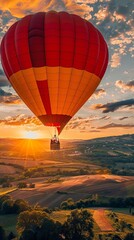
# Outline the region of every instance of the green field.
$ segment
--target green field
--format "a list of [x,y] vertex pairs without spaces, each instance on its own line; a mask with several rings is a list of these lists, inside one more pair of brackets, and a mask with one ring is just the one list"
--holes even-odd
[[8,215],[0,215],[0,226],[1,226],[5,229],[7,234],[11,233],[9,232],[12,231],[15,233],[16,233],[16,227],[17,217],[19,216],[12,214]]

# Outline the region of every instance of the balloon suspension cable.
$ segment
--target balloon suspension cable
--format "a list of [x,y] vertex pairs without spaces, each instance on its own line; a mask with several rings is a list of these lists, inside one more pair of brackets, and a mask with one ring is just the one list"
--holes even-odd
[[57,128],[55,126],[55,135],[57,136],[58,135],[57,132]]
[[59,138],[59,136],[57,128],[58,127],[52,126],[52,132],[49,128],[48,126],[47,128],[47,132],[48,130],[49,134],[51,137],[52,139],[55,135],[55,137]]
[[51,137],[52,139],[53,135],[52,132],[50,130],[48,126],[46,129],[49,133],[49,134]]
[[56,126],[54,130],[54,134],[58,139],[58,131]]
[[50,149],[53,150],[60,150],[60,142],[58,136],[58,130],[56,126],[53,130],[55,131],[53,132],[54,134],[50,142]]

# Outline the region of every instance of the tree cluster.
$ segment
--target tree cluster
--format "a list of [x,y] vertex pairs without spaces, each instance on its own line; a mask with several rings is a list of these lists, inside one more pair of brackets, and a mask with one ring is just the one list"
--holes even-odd
[[132,224],[128,224],[126,221],[119,219],[117,214],[113,212],[110,212],[108,215],[112,220],[114,223],[114,228],[118,231],[123,232],[127,229],[128,230],[134,230],[132,226]]
[[27,211],[20,213],[18,220],[17,227],[18,233],[19,231],[20,236],[19,240],[60,240],[64,239],[69,240],[92,240],[94,235],[93,232],[93,220],[91,215],[88,211],[84,210],[76,210],[72,211],[65,222],[65,223],[61,224],[60,222],[55,222],[47,213],[40,211],[35,210],[31,211]]
[[[61,176],[59,177],[71,176],[84,175],[91,174],[95,174],[96,172],[96,170],[92,169],[92,170],[87,168],[83,168],[74,170],[67,169],[67,170],[60,169],[50,170],[46,169],[43,165],[42,167],[35,167],[27,169],[26,168],[24,172],[23,173],[23,177],[26,178],[33,177],[31,178],[42,177],[46,177],[46,176],[50,177]],[[103,170],[100,170],[101,174]]]
[[30,209],[30,206],[29,205],[25,200],[21,199],[14,200],[10,197],[12,196],[6,195],[2,195],[4,196],[0,197],[0,213],[3,214],[17,214],[28,209]]
[[134,197],[122,198],[111,198],[104,200],[106,199],[101,199],[98,197],[96,197],[93,195],[90,197],[82,200],[81,198],[79,201],[72,201],[74,200],[70,198],[65,201],[62,202],[60,206],[61,209],[68,210],[84,208],[93,207],[111,207],[115,208],[134,207]]

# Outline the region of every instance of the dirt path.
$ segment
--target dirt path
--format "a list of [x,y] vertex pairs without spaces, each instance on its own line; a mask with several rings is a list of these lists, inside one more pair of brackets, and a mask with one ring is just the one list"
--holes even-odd
[[111,232],[115,231],[110,222],[108,218],[105,213],[105,210],[103,209],[98,209],[94,211],[93,218],[95,222],[96,222],[99,227],[101,231],[113,231]]

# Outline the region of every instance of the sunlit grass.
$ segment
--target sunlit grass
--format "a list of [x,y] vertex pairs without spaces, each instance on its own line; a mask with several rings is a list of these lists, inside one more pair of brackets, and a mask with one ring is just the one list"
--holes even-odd
[[133,229],[134,227],[134,216],[126,214],[121,213],[117,213],[116,211],[116,213],[119,219],[123,220],[121,221],[126,221],[127,223],[132,224]]
[[11,193],[12,192],[16,190],[18,188],[14,187],[11,187],[7,188],[0,188],[0,196]]

